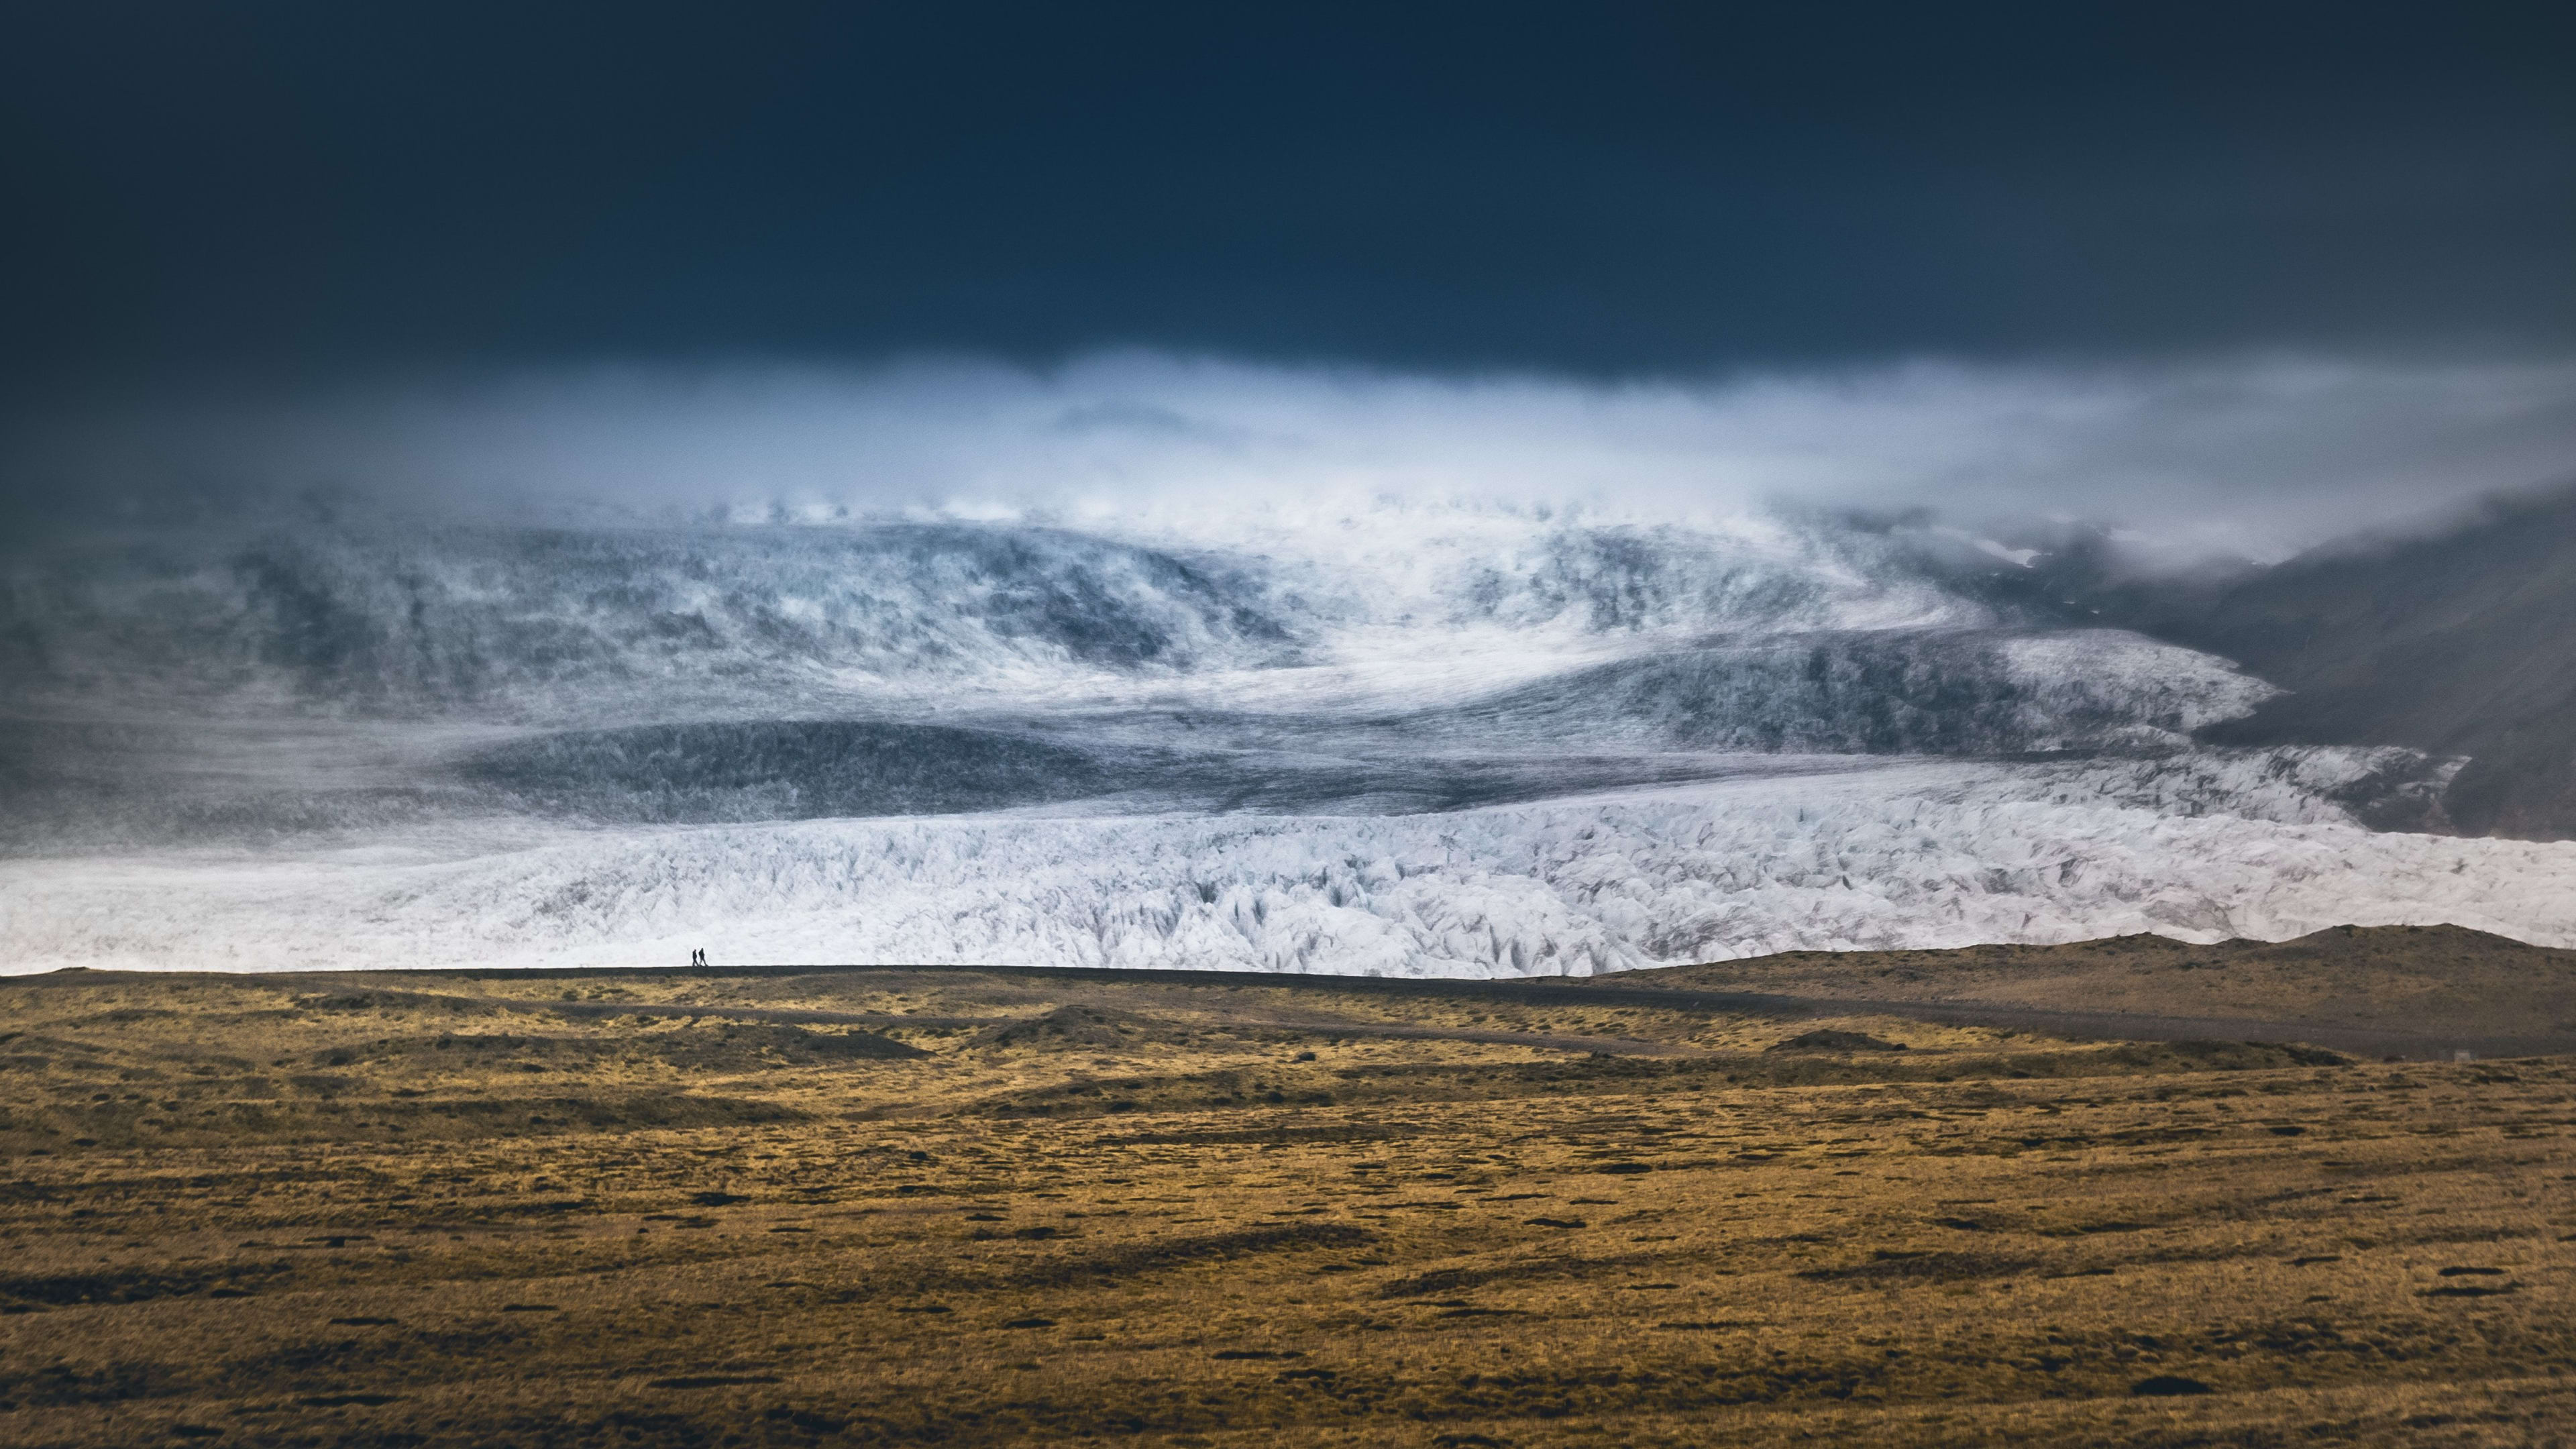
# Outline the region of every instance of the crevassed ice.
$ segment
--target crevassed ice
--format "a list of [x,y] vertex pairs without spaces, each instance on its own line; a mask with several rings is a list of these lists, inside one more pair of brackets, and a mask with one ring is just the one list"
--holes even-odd
[[2576,845],[2375,833],[2355,825],[2319,793],[2367,765],[2328,750],[2279,755],[2026,765],[1908,760],[1825,776],[1753,778],[1434,815],[1368,818],[967,816],[557,834],[514,848],[440,859],[362,851],[288,859],[25,861],[0,866],[0,921],[21,972],[66,966],[208,968],[669,963],[702,944],[720,961],[1009,963],[1478,977],[1593,972],[1784,951],[2063,941],[2145,930],[2191,940],[2289,937],[2334,924],[2455,923],[2549,945],[2576,946]]

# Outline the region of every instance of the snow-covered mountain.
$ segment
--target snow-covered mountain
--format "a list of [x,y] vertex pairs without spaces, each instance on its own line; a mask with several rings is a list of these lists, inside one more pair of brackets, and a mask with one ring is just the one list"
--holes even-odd
[[16,965],[612,959],[713,935],[743,953],[1417,972],[1591,970],[1808,945],[2063,939],[2117,928],[2272,935],[2344,920],[2451,920],[2537,939],[2576,941],[2539,883],[2576,849],[2372,831],[2438,823],[2457,757],[2401,747],[2212,749],[2196,737],[2267,708],[2281,689],[2222,656],[2110,626],[2030,552],[1928,525],[1783,515],[1679,521],[1548,509],[1379,502],[1347,510],[1253,510],[1191,528],[1158,517],[629,522],[571,527],[305,525],[215,547],[136,539],[14,564],[0,593],[0,658],[17,684],[0,729],[0,924],[21,947]]

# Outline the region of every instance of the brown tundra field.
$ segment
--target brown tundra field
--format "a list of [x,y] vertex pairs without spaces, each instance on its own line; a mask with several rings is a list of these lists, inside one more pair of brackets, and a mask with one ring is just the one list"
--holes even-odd
[[1581,982],[1439,983],[900,968],[293,976],[55,974],[0,983],[0,1442],[12,1445],[1406,1445],[2543,1443],[2576,1440],[2575,956],[2450,930],[2384,930],[2199,948],[2143,937],[2071,947],[1782,957]]

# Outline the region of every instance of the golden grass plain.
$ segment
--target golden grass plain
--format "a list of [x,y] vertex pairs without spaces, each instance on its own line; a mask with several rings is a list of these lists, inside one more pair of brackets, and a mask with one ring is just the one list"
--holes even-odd
[[[0,985],[0,1440],[15,1445],[1604,1445],[1748,1443],[2521,1444],[2575,1437],[2576,1072],[2566,1060],[2377,1063],[2283,1045],[2075,1042],[1883,1015],[1789,1021],[1635,1004],[946,970],[764,975],[143,977],[68,973]],[[1816,1030],[1858,1033],[1905,1049],[1774,1049]]]

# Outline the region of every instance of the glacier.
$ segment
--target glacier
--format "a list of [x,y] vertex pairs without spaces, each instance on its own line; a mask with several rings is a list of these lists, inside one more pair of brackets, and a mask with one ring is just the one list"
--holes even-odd
[[2289,937],[2336,924],[2460,924],[2549,945],[2576,946],[2576,845],[2367,831],[2319,792],[2368,768],[2352,751],[2174,759],[2030,764],[1904,759],[1435,814],[1388,816],[975,814],[370,841],[304,854],[202,852],[154,859],[20,860],[0,868],[0,921],[20,972],[60,967],[242,969],[662,964],[704,945],[717,962],[1027,964],[1434,976],[1577,975],[1773,952],[2064,941],[2146,930],[2188,940]]
[[1927,524],[1777,514],[1685,522],[1542,507],[1373,501],[1199,520],[929,516],[827,522],[289,527],[207,548],[163,542],[13,566],[0,581],[0,658],[20,684],[0,718],[0,919],[11,971],[656,964],[705,946],[719,962],[963,962],[1466,976],[1585,974],[1779,951],[2057,941],[2144,929],[2194,939],[2289,936],[2332,924],[2456,923],[2546,944],[2576,945],[2575,846],[2444,836],[2437,797],[2460,763],[2393,748],[2214,749],[2196,736],[2279,693],[2226,659],[2102,625],[2031,591],[2017,561]]

